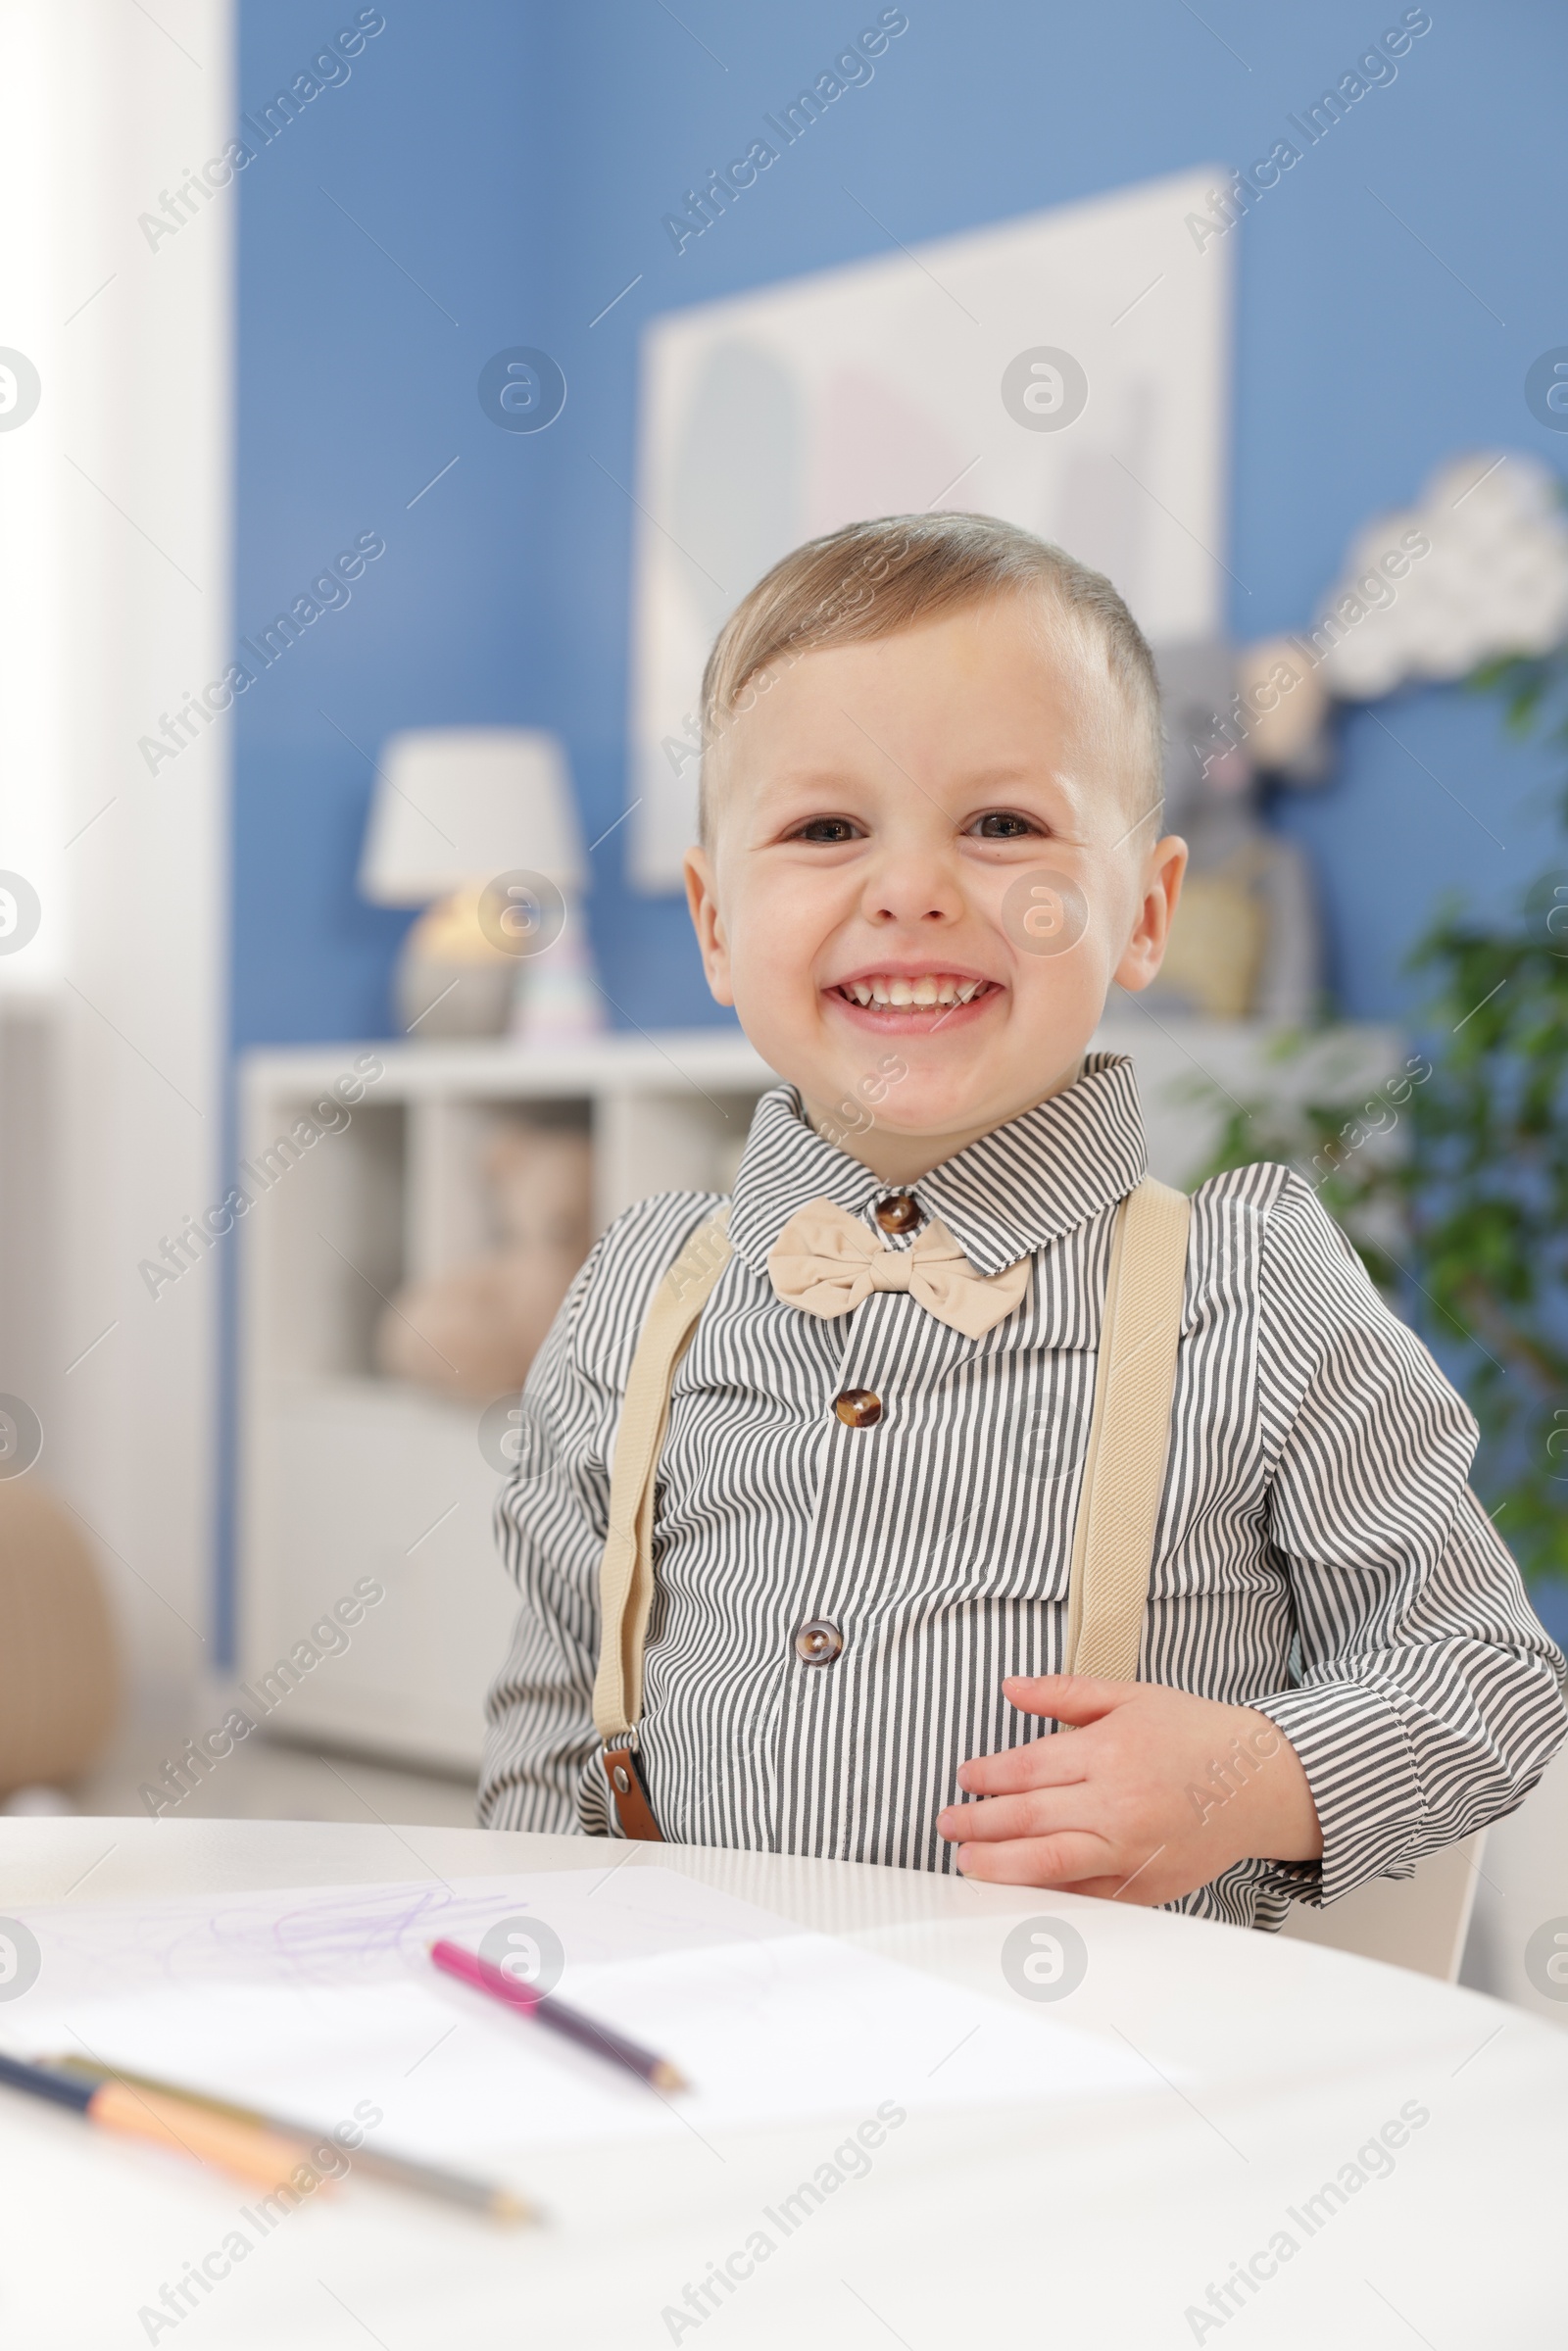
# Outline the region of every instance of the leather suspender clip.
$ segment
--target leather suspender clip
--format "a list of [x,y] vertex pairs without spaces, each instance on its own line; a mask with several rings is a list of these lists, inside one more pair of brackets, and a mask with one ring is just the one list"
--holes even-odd
[[604,1763],[611,1795],[623,1836],[630,1839],[645,1841],[663,1841],[652,1809],[649,1792],[637,1750],[628,1744],[605,1750]]

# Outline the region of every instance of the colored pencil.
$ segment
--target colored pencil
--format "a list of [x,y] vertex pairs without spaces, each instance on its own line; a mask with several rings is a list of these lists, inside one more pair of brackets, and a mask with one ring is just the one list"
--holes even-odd
[[657,2089],[674,2091],[689,2086],[673,2065],[608,2027],[597,2023],[553,1995],[540,1993],[475,1953],[443,1938],[430,1946],[430,1957],[439,1968],[587,2049],[634,2073]]
[[[507,2189],[466,2175],[364,2145],[341,2150],[350,2169],[389,2183],[444,2199],[502,2222],[516,2223],[538,2219],[535,2209]],[[299,2122],[257,2110],[172,2082],[120,2068],[111,2071],[73,2054],[40,2061],[79,2078],[113,2079],[162,2097],[191,2105],[205,2112],[300,2139],[307,2148],[340,2143]]]
[[181,2152],[198,2161],[211,2163],[270,2189],[286,2184],[295,2169],[307,2159],[305,2144],[274,2130],[220,2114],[205,2112],[162,2093],[145,2091],[111,2078],[83,2079],[0,2055],[0,2084],[71,2110],[101,2129]]

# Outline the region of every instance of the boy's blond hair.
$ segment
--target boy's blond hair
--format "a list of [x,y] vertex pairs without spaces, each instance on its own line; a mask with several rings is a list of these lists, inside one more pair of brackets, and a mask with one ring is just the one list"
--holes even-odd
[[798,548],[775,564],[738,604],[718,634],[705,668],[702,693],[704,774],[699,833],[709,840],[708,755],[776,675],[811,650],[884,638],[999,595],[1039,591],[1082,658],[1119,699],[1124,716],[1124,761],[1140,815],[1160,804],[1163,756],[1159,688],[1152,653],[1123,599],[1105,576],[1018,526],[983,514],[943,512],[860,520]]

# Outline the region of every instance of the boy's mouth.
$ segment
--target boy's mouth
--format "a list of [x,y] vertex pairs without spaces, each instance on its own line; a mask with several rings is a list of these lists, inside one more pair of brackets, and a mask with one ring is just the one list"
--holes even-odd
[[824,992],[848,1008],[859,1023],[882,1027],[934,1029],[940,1026],[966,1024],[986,1001],[1002,992],[997,983],[975,975],[935,970],[918,974],[866,972],[834,984]]

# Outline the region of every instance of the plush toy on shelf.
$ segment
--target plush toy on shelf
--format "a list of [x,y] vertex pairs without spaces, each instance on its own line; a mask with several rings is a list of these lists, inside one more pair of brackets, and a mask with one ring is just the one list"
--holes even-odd
[[590,1149],[582,1132],[514,1123],[496,1134],[485,1151],[483,1164],[498,1246],[483,1257],[404,1286],[379,1321],[374,1349],[381,1373],[416,1383],[455,1397],[484,1401],[519,1387],[590,1245]]
[[[1298,658],[1288,695],[1277,690],[1283,668],[1272,646],[1252,647],[1244,655],[1215,642],[1167,648],[1158,655],[1166,731],[1164,826],[1189,841],[1190,864],[1167,952],[1149,1002],[1198,1016],[1225,1019],[1255,1017],[1295,1026],[1313,1017],[1322,984],[1321,931],[1312,874],[1299,847],[1262,822],[1256,779],[1265,763],[1277,775],[1289,757],[1299,757],[1319,741],[1326,698]],[[1255,717],[1245,737],[1233,714],[1243,697]],[[1275,727],[1263,738],[1259,695]],[[1276,712],[1292,721],[1287,736]]]

